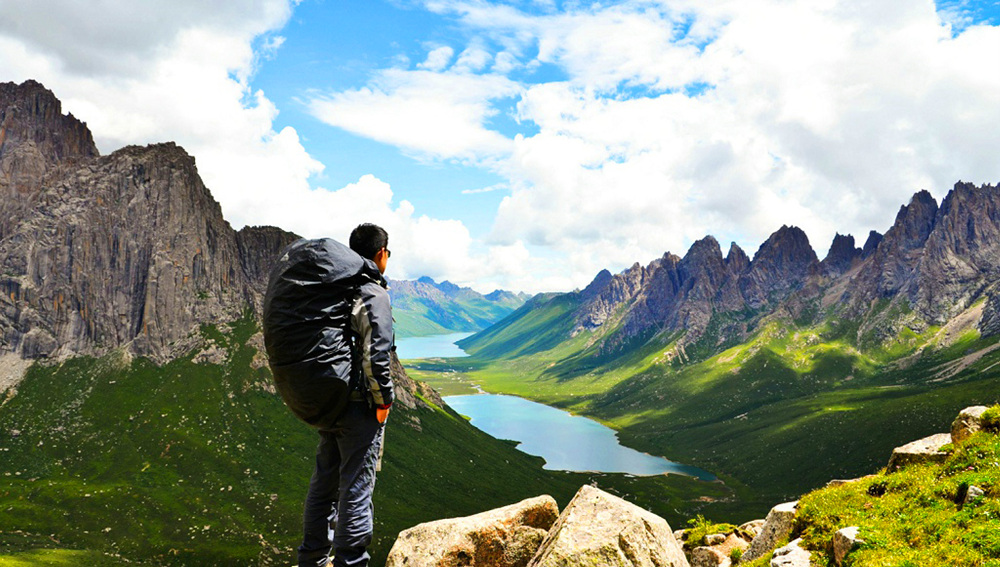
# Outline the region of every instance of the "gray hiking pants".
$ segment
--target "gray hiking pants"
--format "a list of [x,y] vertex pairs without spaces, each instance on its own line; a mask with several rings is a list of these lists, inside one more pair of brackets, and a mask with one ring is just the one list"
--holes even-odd
[[315,466],[304,508],[304,540],[298,551],[299,567],[325,567],[332,550],[336,553],[332,563],[338,567],[367,567],[370,557],[366,548],[370,545],[373,534],[373,512],[372,498],[375,481],[376,466],[381,450],[383,424],[378,423],[374,410],[365,402],[351,401],[332,429],[319,432],[320,437]]

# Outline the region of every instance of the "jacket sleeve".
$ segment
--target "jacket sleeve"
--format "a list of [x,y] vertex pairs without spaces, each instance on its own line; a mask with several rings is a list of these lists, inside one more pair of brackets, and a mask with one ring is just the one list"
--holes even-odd
[[394,388],[390,373],[390,362],[393,343],[392,314],[388,292],[377,284],[371,283],[361,286],[359,294],[355,299],[352,311],[352,329],[357,333],[359,353],[361,357],[362,381],[370,392],[376,406],[386,407],[393,403],[394,397]]

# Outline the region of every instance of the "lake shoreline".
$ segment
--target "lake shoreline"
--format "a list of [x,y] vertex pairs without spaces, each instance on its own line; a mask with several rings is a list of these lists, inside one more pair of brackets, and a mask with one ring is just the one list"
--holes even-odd
[[[516,395],[489,393],[444,396],[444,401],[457,412],[469,418],[472,425],[495,438],[516,442],[519,451],[544,458],[546,470],[651,476],[670,474],[692,477],[705,482],[721,482],[718,476],[701,468],[669,460],[665,457],[638,450],[622,444],[617,431],[595,420]],[[558,432],[560,439],[550,441],[551,436],[536,434],[545,430]],[[565,446],[577,447],[574,451],[566,452]],[[497,414],[504,415],[503,419],[494,419]],[[472,407],[467,402],[478,400]]]

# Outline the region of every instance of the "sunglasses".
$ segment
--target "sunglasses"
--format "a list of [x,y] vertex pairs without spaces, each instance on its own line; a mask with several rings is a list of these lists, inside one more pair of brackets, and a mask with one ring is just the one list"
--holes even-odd
[[387,248],[383,248],[384,251],[385,249],[386,257],[387,258],[391,258],[391,251]]

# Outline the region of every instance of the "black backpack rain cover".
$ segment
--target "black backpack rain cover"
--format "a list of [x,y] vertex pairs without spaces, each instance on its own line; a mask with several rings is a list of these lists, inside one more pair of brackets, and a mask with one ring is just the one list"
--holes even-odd
[[352,352],[350,330],[351,308],[359,286],[373,277],[368,273],[376,267],[348,247],[331,238],[313,240],[301,239],[292,243],[283,250],[271,272],[263,306],[263,331],[265,346],[277,389],[286,404],[297,417],[311,426],[320,429],[330,429],[346,405],[351,388]]

